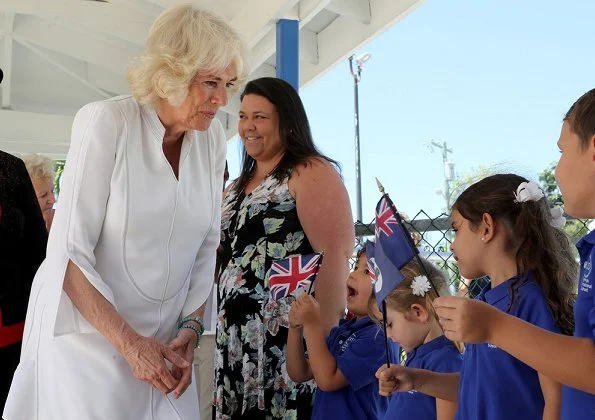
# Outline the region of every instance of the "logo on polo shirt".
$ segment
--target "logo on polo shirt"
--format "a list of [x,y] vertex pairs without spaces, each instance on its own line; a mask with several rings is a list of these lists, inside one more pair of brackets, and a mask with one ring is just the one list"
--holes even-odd
[[341,353],[345,352],[350,343],[356,339],[356,333],[352,333],[345,341],[341,342],[340,340],[339,344],[341,344]]
[[592,266],[592,253],[587,260],[583,264],[583,273],[580,285],[579,284],[580,291],[587,293],[591,292],[592,286],[590,276],[591,276]]
[[588,260],[584,262],[583,267],[584,270],[583,275],[584,278],[589,277],[590,277],[592,268],[592,255],[589,255],[589,259]]

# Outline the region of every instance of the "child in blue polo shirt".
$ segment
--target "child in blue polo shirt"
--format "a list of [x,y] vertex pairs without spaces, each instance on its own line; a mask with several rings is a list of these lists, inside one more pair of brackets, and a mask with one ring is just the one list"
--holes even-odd
[[[462,276],[469,279],[488,275],[491,281],[477,298],[501,311],[552,332],[571,334],[574,328],[572,317],[572,299],[577,269],[568,239],[559,228],[559,220],[554,220],[543,192],[536,184],[514,174],[501,174],[488,177],[472,185],[461,194],[453,206],[451,217],[455,236],[452,248]],[[466,345],[460,376],[453,374],[440,374],[423,370],[391,368],[378,372],[382,393],[414,389],[440,398],[458,402],[457,420],[473,419],[492,420],[521,418],[525,420],[560,417],[561,388],[559,384],[502,350],[492,343]],[[447,336],[452,328],[448,311],[436,308]],[[475,317],[468,322],[478,321]]]
[[[292,305],[289,315],[290,328],[287,345],[287,371],[290,378],[297,382],[304,382],[314,378],[318,387],[315,396],[312,418],[322,420],[334,419],[349,420],[382,419],[388,404],[388,397],[380,397],[375,372],[382,363],[386,363],[384,335],[375,322],[367,316],[368,302],[372,293],[372,286],[364,248],[358,254],[357,262],[347,281],[347,309],[356,316],[348,321],[342,320],[337,327],[333,328],[326,340],[320,321],[320,310],[317,301],[308,294],[303,294]],[[308,351],[308,358],[306,358],[303,345],[304,335]],[[391,345],[391,355],[396,357],[398,349]]]
[[[490,342],[513,355],[541,373],[564,384],[562,392],[562,420],[595,419],[595,271],[592,263],[595,259],[595,231],[591,231],[577,245],[580,257],[580,269],[577,298],[574,307],[574,337],[551,333],[496,310],[480,302],[447,297],[436,299],[435,304],[437,311],[446,321],[447,335],[454,339],[470,342]],[[572,106],[565,117],[558,143],[561,155],[556,171],[556,178],[564,200],[567,213],[575,217],[591,219],[595,218],[595,169],[593,165],[595,158],[595,88],[581,96]]]
[[[426,369],[431,371],[449,373],[460,371],[462,358],[456,346],[444,336],[432,306],[432,301],[437,297],[417,262],[413,260],[400,269],[405,279],[385,298],[387,310],[387,335],[406,352],[405,360],[400,361],[402,365],[412,368]],[[398,393],[391,396],[385,419],[446,420],[455,418],[457,403],[439,399],[412,390],[408,392]],[[448,289],[445,275],[429,262],[422,260],[426,272],[431,278],[433,285],[438,288],[441,295],[448,295]]]

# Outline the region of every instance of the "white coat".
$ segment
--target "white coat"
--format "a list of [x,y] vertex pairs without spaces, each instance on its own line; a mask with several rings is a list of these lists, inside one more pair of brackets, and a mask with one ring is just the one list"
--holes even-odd
[[90,282],[116,309],[129,325],[142,335],[167,343],[175,336],[177,321],[200,307],[210,294],[213,283],[215,252],[220,240],[220,206],[226,150],[225,134],[216,118],[206,132],[187,131],[183,141],[178,181],[162,150],[162,139],[165,131],[154,110],[140,106],[132,97],[120,97],[86,105],[76,115],[56,213],[49,239],[47,256],[34,279],[27,313],[21,361],[14,377],[4,413],[5,420],[140,420],[199,419],[197,395],[190,388],[177,400],[134,378],[127,362],[104,337],[82,317],[62,288],[66,265],[70,259],[80,268]]

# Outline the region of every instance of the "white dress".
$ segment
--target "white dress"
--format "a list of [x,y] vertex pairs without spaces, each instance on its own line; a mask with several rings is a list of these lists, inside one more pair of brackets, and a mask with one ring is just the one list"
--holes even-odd
[[162,151],[163,127],[154,111],[141,106],[131,97],[119,97],[86,105],[76,115],[57,209],[49,240],[47,257],[37,273],[32,288],[26,320],[21,361],[15,375],[3,415],[6,420],[90,420],[94,419],[125,420],[199,419],[197,394],[190,388],[177,400],[134,378],[126,361],[101,334],[85,320],[62,290],[65,269],[69,258],[81,269],[91,283],[138,333],[166,343],[175,336],[177,321],[200,307],[210,294],[213,283],[215,252],[220,240],[220,206],[226,150],[225,135],[219,122],[215,119],[207,132],[188,132],[183,140],[178,181]]

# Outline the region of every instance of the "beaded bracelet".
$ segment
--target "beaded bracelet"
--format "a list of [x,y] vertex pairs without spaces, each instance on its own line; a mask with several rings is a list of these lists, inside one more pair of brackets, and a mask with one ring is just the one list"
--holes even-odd
[[205,328],[203,323],[201,319],[197,317],[186,317],[182,319],[181,319],[178,324],[178,330],[182,328],[186,323],[191,322],[195,322],[199,325],[200,329],[201,330],[197,331],[200,337],[201,336],[205,333]]
[[201,335],[199,332],[198,328],[193,325],[187,324],[181,326],[180,330],[185,328],[193,330],[197,335],[197,341],[195,345],[195,349],[199,347],[200,339],[201,339]]

